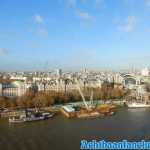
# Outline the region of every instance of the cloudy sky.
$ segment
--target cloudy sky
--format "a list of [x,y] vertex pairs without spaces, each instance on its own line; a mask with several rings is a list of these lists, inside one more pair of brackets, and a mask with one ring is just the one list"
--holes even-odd
[[98,69],[110,68],[115,69],[135,67],[141,67],[150,66],[150,0],[0,0],[0,70],[50,70],[55,68],[72,69],[79,69],[83,68]]

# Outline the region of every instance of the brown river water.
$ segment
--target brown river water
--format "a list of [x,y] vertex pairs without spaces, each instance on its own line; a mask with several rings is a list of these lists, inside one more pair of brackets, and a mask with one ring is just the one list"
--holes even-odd
[[61,115],[58,115],[53,118],[48,120],[29,123],[13,124],[9,124],[7,119],[0,119],[0,150],[80,150],[80,140],[85,139],[94,139],[101,140],[99,139],[115,141],[124,139],[133,140],[142,140],[140,139],[150,140],[150,109],[125,109],[123,108],[117,112],[114,116],[109,116],[104,118],[86,119],[68,119]]

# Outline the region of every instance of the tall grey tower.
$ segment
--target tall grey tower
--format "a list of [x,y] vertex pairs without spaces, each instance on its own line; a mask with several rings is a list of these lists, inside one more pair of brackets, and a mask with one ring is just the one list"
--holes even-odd
[[57,69],[56,72],[58,78],[60,78],[62,75],[62,70],[61,69]]

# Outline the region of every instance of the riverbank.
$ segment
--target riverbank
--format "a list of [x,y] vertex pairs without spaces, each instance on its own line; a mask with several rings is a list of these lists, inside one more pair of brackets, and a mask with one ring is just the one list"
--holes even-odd
[[[44,107],[40,108],[40,110],[45,111],[57,113],[60,113],[61,108],[64,106],[76,106],[83,107],[84,105],[82,101],[80,101],[78,102],[68,103],[56,105],[51,106],[47,107]],[[118,108],[120,108],[124,107],[124,101],[122,100],[108,101],[98,100],[94,100],[93,105],[97,106],[98,105],[103,105],[104,103],[108,104],[110,103],[114,105]],[[1,118],[6,117],[17,116],[24,115],[25,114],[25,110],[23,109],[18,110],[20,109],[15,110],[15,109],[13,110],[9,110],[5,112],[1,112],[0,115],[0,117],[3,117]],[[31,108],[29,109],[35,111],[35,108]],[[87,102],[88,105],[91,102]]]

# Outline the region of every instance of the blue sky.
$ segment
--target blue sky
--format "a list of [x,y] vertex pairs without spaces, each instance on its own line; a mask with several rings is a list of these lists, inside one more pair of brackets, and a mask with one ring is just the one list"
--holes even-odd
[[23,70],[50,70],[55,68],[72,69],[80,69],[85,67],[91,69],[112,69],[129,68],[133,67],[137,68],[141,67],[150,66],[150,0],[37,0],[0,0],[0,70],[5,71],[12,70],[10,71]]

